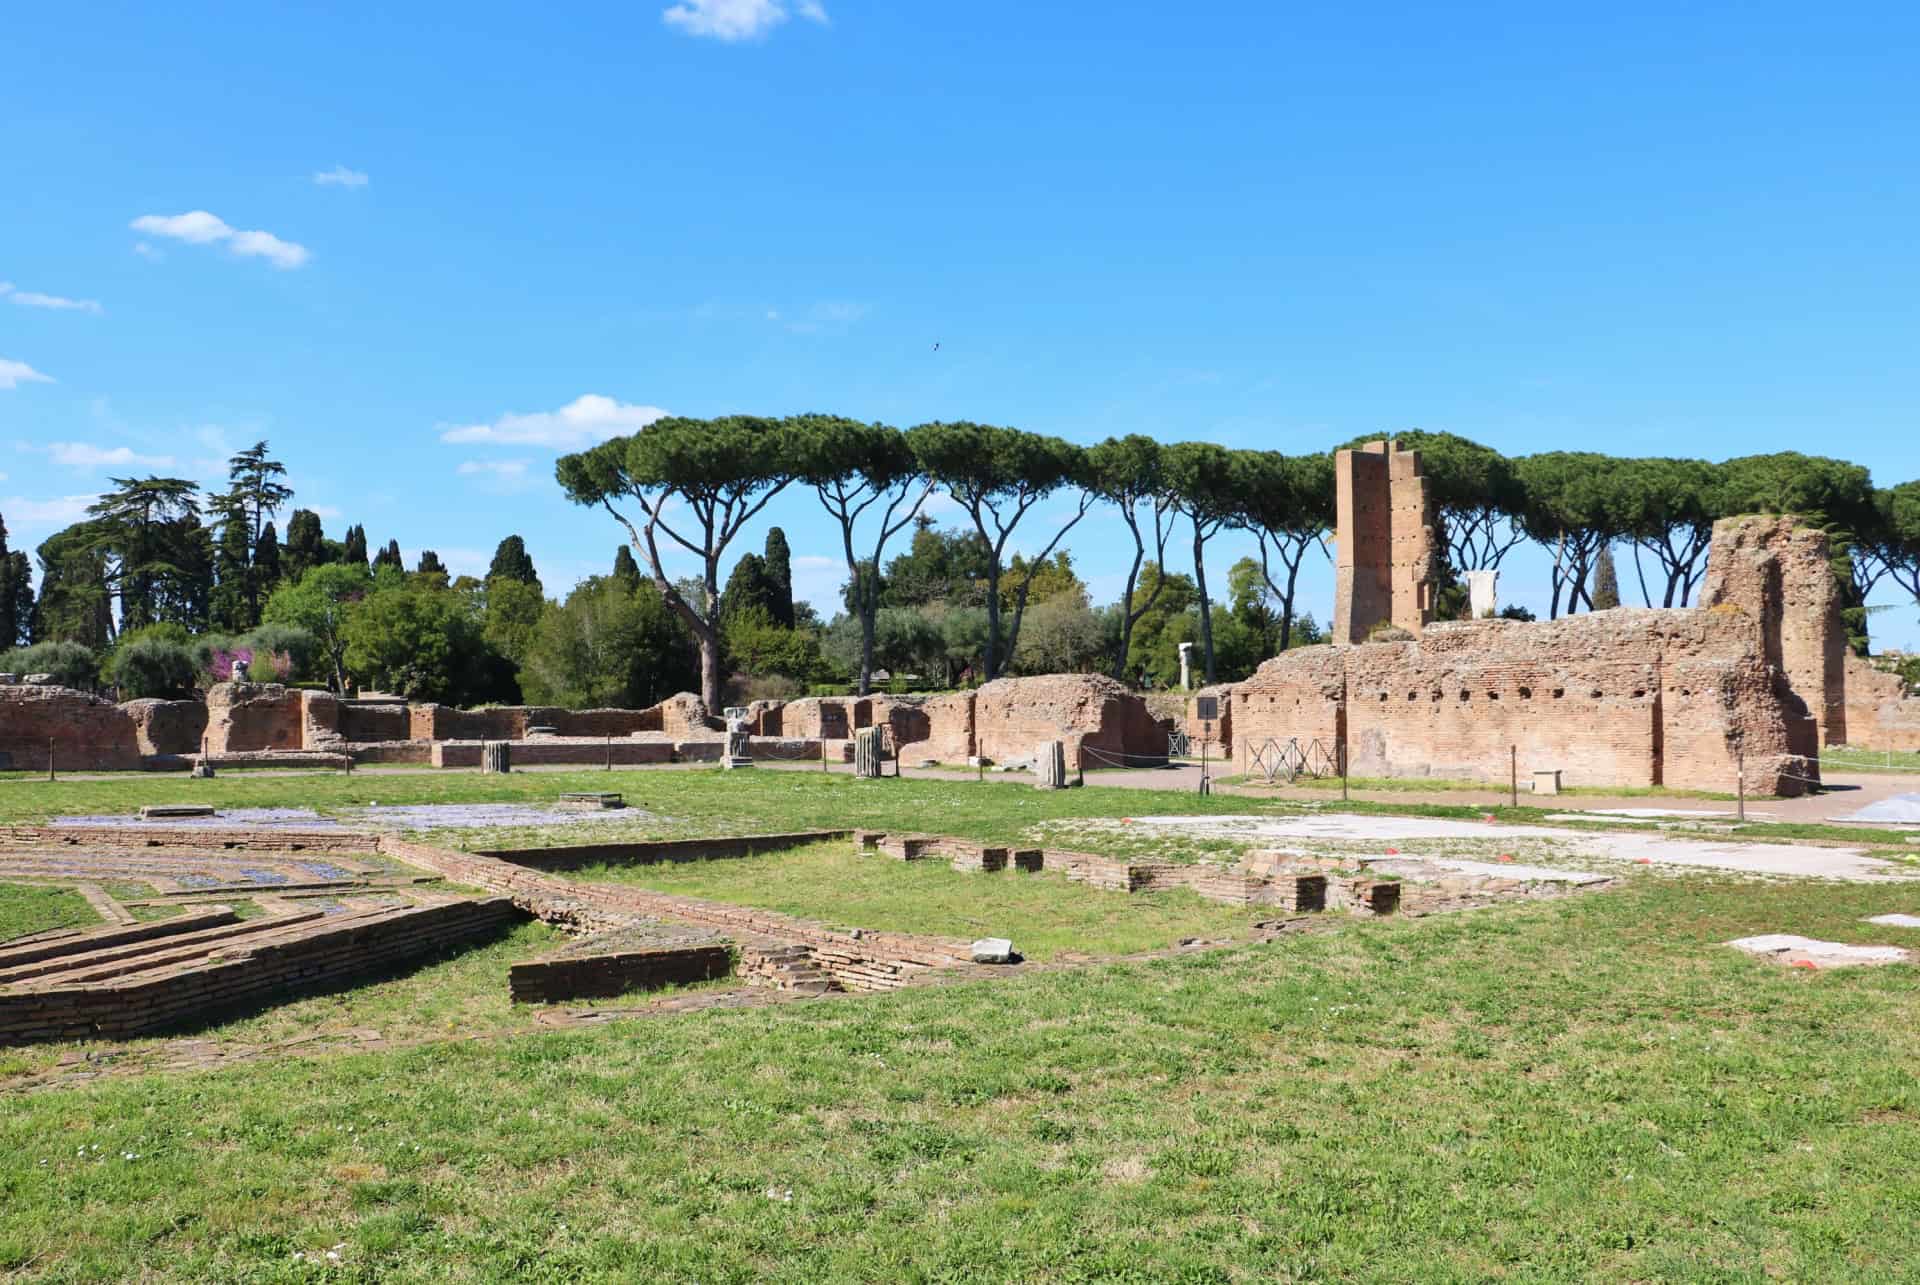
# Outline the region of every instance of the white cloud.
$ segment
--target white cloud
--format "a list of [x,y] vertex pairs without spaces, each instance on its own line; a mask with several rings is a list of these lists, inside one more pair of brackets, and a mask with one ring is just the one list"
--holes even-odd
[[12,390],[22,383],[42,382],[49,383],[55,382],[52,378],[34,369],[28,364],[23,362],[0,358],[0,390]]
[[143,240],[134,244],[133,249],[136,254],[155,262],[163,261],[165,257],[164,253]]
[[[236,229],[210,212],[200,210],[172,216],[145,215],[133,220],[130,226],[134,230],[195,244],[225,243],[239,256],[265,258],[276,267],[285,270],[300,267],[311,257],[310,251],[299,244],[287,241],[265,231]],[[146,253],[141,247],[146,243],[138,243],[135,250]]]
[[624,403],[603,395],[586,394],[556,411],[526,414],[506,413],[491,423],[460,426],[443,430],[440,436],[444,442],[535,445],[565,450],[579,449],[624,434],[635,432],[668,414],[657,407]]
[[98,301],[80,300],[29,291],[18,291],[12,282],[0,282],[0,296],[10,297],[14,303],[24,306],[58,310],[73,310],[90,312],[97,314],[103,311]]
[[366,186],[370,177],[364,172],[353,170],[338,164],[329,170],[316,172],[312,175],[312,180],[316,185],[358,188]]
[[[663,21],[691,35],[730,42],[760,38],[790,18],[789,7],[785,0],[683,0],[663,11]],[[791,10],[806,20],[825,26],[830,22],[827,12],[817,0],[798,0]]]
[[98,495],[78,495],[39,500],[16,496],[8,497],[0,501],[0,508],[10,529],[67,526],[86,518],[88,507],[98,500]]
[[235,230],[223,220],[207,211],[194,211],[174,216],[145,215],[135,219],[131,225],[134,230],[197,244],[217,242],[233,236]]
[[521,479],[527,474],[528,461],[522,460],[486,461],[478,460],[469,460],[461,463],[456,470],[456,474],[464,476],[488,475],[503,479]]
[[54,463],[80,472],[108,468],[136,467],[155,468],[169,467],[175,462],[171,456],[149,456],[138,454],[127,446],[102,447],[87,443],[73,442],[53,442],[44,449]]

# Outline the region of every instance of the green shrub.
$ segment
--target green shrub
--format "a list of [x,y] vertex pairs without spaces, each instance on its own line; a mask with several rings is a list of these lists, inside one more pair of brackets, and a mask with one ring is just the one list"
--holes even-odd
[[57,684],[92,691],[98,684],[98,660],[90,649],[78,643],[57,641],[40,643],[10,651],[0,658],[0,671],[24,675],[48,673]]
[[148,698],[179,699],[192,694],[199,669],[192,645],[158,636],[144,636],[121,642],[111,656],[109,678],[119,689],[122,699]]
[[319,652],[318,641],[310,631],[298,626],[280,623],[263,623],[235,641],[234,648],[248,650],[255,660],[256,677],[264,681],[273,677],[272,657],[285,655],[289,662],[289,677],[302,677],[310,674]]

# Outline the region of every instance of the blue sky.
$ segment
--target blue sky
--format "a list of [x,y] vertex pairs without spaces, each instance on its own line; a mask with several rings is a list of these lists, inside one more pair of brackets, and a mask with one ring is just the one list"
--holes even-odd
[[[1713,456],[1795,448],[1852,457],[1885,483],[1917,476],[1920,112],[1910,59],[1920,28],[1913,6],[1443,6],[871,4],[856,0],[657,0],[625,5],[408,7],[385,15],[238,6],[14,6],[0,96],[0,510],[19,548],[64,525],[117,472],[216,477],[229,450],[267,437],[336,536],[347,522],[477,571],[503,534],[524,534],[551,592],[609,564],[618,533],[609,519],[564,504],[550,478],[553,457],[663,409],[691,415],[828,411],[898,423],[973,417],[1090,441],[1130,431],[1300,452],[1376,429],[1451,429],[1515,453],[1556,448]],[[801,590],[827,608],[841,574],[816,504],[797,494],[768,510],[794,542]],[[1070,541],[1098,595],[1115,591],[1123,529],[1095,516]],[[1530,553],[1509,561],[1502,597],[1544,607],[1545,564]],[[1910,603],[1876,618],[1881,642],[1920,644]],[[1317,568],[1305,601],[1324,618],[1332,577]],[[1224,540],[1217,572],[1244,549]]]

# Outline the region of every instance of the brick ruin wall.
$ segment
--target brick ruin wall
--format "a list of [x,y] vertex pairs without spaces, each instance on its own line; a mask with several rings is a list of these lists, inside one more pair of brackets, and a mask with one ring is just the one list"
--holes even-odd
[[973,752],[998,762],[1028,759],[1045,741],[1064,741],[1069,769],[1165,763],[1167,749],[1165,727],[1151,715],[1144,701],[1116,680],[1100,675],[1054,675],[1037,677],[1001,679],[984,685],[973,692]]
[[122,706],[69,688],[33,685],[0,685],[0,752],[8,755],[14,770],[46,771],[50,752],[55,770],[129,770],[143,766],[134,718]]
[[306,719],[302,692],[279,684],[221,683],[208,690],[206,702],[207,714],[206,740],[208,753],[217,756],[238,752],[305,749]]
[[1319,741],[1330,755],[1343,746],[1351,775],[1509,781],[1511,748],[1517,750],[1519,773],[1559,768],[1571,785],[1732,790],[1743,751],[1749,790],[1789,795],[1804,792],[1802,777],[1817,777],[1811,726],[1799,701],[1757,654],[1754,621],[1738,610],[1615,610],[1542,623],[1481,621],[1431,625],[1418,641],[1299,649],[1267,662],[1237,690],[1236,722],[1243,760],[1268,739]]
[[1896,675],[1880,671],[1864,660],[1850,655],[1846,660],[1845,675],[1847,736],[1850,743],[1879,750],[1920,751],[1920,696],[1907,696],[1904,681]]
[[1827,534],[1784,516],[1745,516],[1716,522],[1699,600],[1702,607],[1739,606],[1758,622],[1763,659],[1783,672],[1819,724],[1819,744],[1835,745],[1848,743],[1846,682],[1847,640],[1841,616],[1841,591],[1833,572]]
[[[1182,726],[1194,753],[1198,754],[1203,741],[1207,743],[1207,753],[1215,759],[1233,754],[1233,704],[1236,688],[1230,684],[1217,684],[1197,689],[1185,702]],[[1210,722],[1199,718],[1197,703],[1199,698],[1212,696],[1217,700],[1218,717]]]

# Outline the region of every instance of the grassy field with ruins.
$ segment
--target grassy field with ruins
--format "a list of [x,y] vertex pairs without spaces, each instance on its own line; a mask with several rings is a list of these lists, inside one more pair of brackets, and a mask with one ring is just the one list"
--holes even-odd
[[1816,974],[1761,967],[1716,943],[1787,922],[1816,935],[1859,940],[1861,916],[1907,906],[1900,889],[1646,879],[1618,893],[1423,920],[1377,922],[1213,953],[901,993],[340,1057],[293,1057],[201,1074],[154,1074],[0,1099],[0,1269],[24,1279],[1063,1279],[1894,1279],[1920,1250],[1920,1094],[1913,969]]
[[[0,1280],[1192,1280],[1893,1280],[1920,1254],[1920,970],[1908,966],[1817,973],[1765,965],[1723,948],[1729,938],[1779,930],[1856,943],[1885,939],[1864,916],[1919,909],[1911,889],[1626,871],[1615,890],[1420,918],[1338,919],[1318,931],[1247,941],[1259,908],[1091,890],[1052,873],[984,875],[854,854],[838,843],[750,857],[572,870],[566,878],[620,883],[899,931],[1011,935],[1036,962],[1005,978],[748,1008],[721,1005],[737,982],[567,1005],[574,1013],[627,1019],[557,1026],[505,994],[505,969],[565,940],[537,921],[423,966],[160,1038],[0,1050]],[[1008,782],[882,781],[791,771],[621,773],[266,775],[0,783],[0,819],[15,822],[189,800],[241,807],[545,801],[568,789],[617,789],[647,815],[562,826],[435,832],[430,841],[481,848],[860,826],[1187,860],[1234,856],[1233,841],[1153,834],[1126,815],[1296,811],[1300,804],[1101,788],[1046,793]],[[0,938],[92,913],[73,894],[0,886]],[[1081,958],[1162,949],[1191,936],[1220,947],[1102,964]]]

